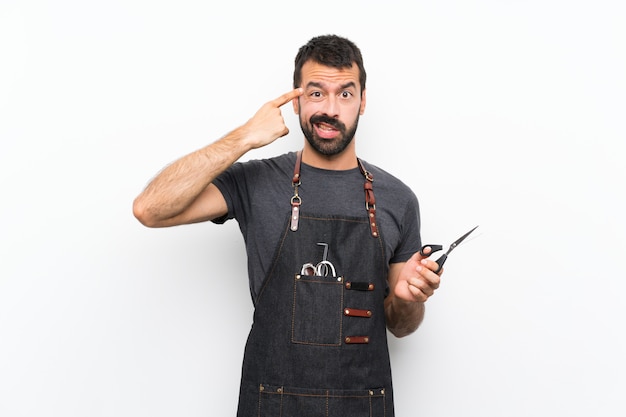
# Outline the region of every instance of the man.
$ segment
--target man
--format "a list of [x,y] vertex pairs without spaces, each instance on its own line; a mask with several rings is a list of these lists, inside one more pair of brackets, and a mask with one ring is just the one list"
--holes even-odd
[[[360,50],[352,41],[332,34],[313,38],[299,50],[295,60],[293,90],[263,105],[251,119],[215,142],[176,161],[160,172],[134,201],[134,213],[141,223],[152,228],[208,221],[220,224],[234,217],[239,223],[247,249],[250,290],[255,309],[253,325],[246,346],[242,370],[238,416],[337,416],[346,417],[393,416],[393,397],[386,328],[398,338],[416,331],[424,315],[424,304],[439,285],[438,264],[420,254],[419,211],[417,198],[407,186],[383,170],[357,158],[355,136],[359,118],[366,110],[366,74]],[[280,108],[291,101],[306,139],[301,150],[263,160],[236,162],[247,151],[264,146],[288,134]]]

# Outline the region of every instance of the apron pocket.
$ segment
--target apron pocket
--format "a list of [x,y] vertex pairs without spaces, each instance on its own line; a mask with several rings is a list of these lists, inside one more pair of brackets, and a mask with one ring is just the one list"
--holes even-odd
[[340,346],[342,341],[343,290],[343,277],[304,275],[297,274],[294,279],[294,294],[292,314],[292,343],[298,343],[325,346]]
[[259,417],[298,417],[302,416],[311,417],[385,417],[385,388],[358,390],[340,390],[306,389],[265,385],[261,385],[259,393]]

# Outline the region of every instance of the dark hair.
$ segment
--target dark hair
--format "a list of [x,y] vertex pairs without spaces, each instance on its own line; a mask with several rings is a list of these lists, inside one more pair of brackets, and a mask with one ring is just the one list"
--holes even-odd
[[295,65],[293,77],[294,89],[301,85],[302,77],[301,71],[304,64],[308,61],[313,61],[320,64],[338,69],[349,68],[355,63],[359,70],[359,79],[361,92],[365,89],[366,79],[366,74],[360,49],[351,41],[345,38],[335,35],[321,35],[313,38],[300,48],[295,59]]

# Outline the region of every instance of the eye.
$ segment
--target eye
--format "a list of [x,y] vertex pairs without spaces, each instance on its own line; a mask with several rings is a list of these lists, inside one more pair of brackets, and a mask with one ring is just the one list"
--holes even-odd
[[341,97],[345,99],[351,98],[353,96],[352,92],[346,90],[341,93]]
[[324,99],[324,95],[322,91],[316,90],[312,90],[308,95],[310,101],[314,102],[318,102],[323,100]]

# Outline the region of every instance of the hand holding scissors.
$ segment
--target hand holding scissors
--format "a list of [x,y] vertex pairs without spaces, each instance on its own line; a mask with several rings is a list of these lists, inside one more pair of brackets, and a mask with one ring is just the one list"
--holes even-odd
[[[452,243],[446,252],[438,259],[435,261],[438,265],[438,269],[434,272],[438,275],[442,268],[442,267],[451,251],[454,249],[474,231],[478,226],[476,226],[468,232]],[[426,244],[428,245],[423,245],[419,252],[423,256],[428,256],[435,252],[439,251],[443,249],[443,245],[431,244]],[[423,252],[428,247],[432,249],[428,255]]]

